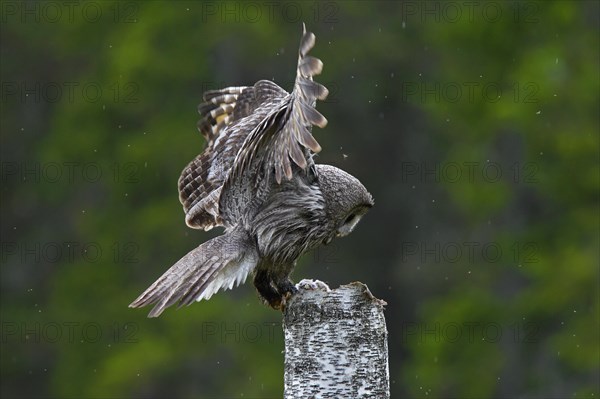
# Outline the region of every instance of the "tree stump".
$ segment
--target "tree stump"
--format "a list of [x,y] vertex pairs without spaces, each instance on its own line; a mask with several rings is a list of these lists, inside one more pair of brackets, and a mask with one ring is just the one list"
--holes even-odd
[[284,312],[285,362],[284,399],[333,398],[389,398],[389,378],[387,332],[383,310],[385,302],[374,297],[364,284],[356,282],[331,290],[321,281],[303,280],[296,286],[300,289],[289,301]]

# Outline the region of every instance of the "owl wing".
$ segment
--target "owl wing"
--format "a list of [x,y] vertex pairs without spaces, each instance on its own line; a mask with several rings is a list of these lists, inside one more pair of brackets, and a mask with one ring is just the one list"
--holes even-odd
[[204,102],[199,105],[198,110],[202,117],[198,123],[198,129],[206,139],[207,145],[204,151],[188,164],[182,172],[178,182],[180,201],[184,208],[186,224],[190,227],[207,230],[224,224],[219,215],[219,199],[222,185],[230,170],[234,160],[248,134],[259,121],[262,113],[260,109],[271,109],[273,103],[277,103],[288,94],[273,82],[267,81],[259,81],[254,86],[230,87],[224,89],[205,92],[203,97]]
[[328,94],[327,89],[322,85],[313,81],[313,76],[321,73],[323,64],[320,60],[307,54],[315,43],[315,36],[304,28],[300,44],[296,77],[293,92],[271,103],[268,112],[248,134],[234,160],[233,165],[223,185],[219,206],[221,215],[225,223],[234,224],[241,216],[252,201],[262,198],[269,189],[272,175],[279,185],[284,177],[289,180],[293,177],[293,169],[307,170],[313,165],[312,154],[318,152],[322,149],[311,133],[312,124],[323,128],[328,121],[314,107],[317,99],[324,100]]
[[176,303],[180,306],[187,305],[203,299],[207,300],[218,291],[232,288],[244,282],[257,265],[259,256],[254,244],[245,231],[235,230],[207,241],[191,251],[169,269],[137,298],[129,307],[137,308],[152,304],[155,305],[148,317],[157,317],[168,307]]

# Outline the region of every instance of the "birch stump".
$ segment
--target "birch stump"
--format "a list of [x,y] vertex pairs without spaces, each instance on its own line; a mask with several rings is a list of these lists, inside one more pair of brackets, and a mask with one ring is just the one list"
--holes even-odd
[[284,312],[285,359],[284,399],[333,398],[339,399],[350,398],[389,398],[389,378],[387,332],[383,311],[385,302],[374,297],[363,283],[356,282],[331,290],[321,281],[303,280],[297,285],[299,291],[289,301]]

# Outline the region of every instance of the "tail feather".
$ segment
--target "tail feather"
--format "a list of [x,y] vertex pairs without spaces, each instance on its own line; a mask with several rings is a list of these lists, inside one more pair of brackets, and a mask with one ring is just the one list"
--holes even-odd
[[230,289],[245,281],[247,277],[254,269],[258,261],[258,254],[254,246],[248,238],[245,232],[233,231],[212,239],[191,251],[168,270],[130,305],[131,309],[153,304],[155,305],[147,317],[157,317],[168,307],[179,302],[179,306],[188,305],[195,301],[210,298],[213,294],[222,289]]

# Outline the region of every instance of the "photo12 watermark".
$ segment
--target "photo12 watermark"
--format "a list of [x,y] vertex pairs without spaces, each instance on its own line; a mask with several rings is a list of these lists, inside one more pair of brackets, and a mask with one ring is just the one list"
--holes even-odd
[[539,164],[535,162],[520,162],[504,163],[487,160],[489,161],[448,161],[444,162],[410,161],[401,161],[400,169],[401,182],[409,184],[420,183],[467,183],[471,184],[484,183],[495,183],[508,181],[513,183],[530,184],[539,183]]
[[[319,84],[327,88],[328,94],[326,98],[318,101],[321,103],[335,103],[339,102],[339,96],[340,86],[337,81],[324,81],[318,80]],[[204,81],[198,86],[197,92],[202,93],[213,90],[219,90],[231,85],[227,82],[223,81]],[[291,92],[293,89],[295,84],[295,80],[288,80],[275,83],[282,88]],[[308,93],[315,89],[315,98],[319,93],[320,88],[306,87],[304,90]]]
[[0,166],[0,180],[3,184],[10,183],[25,183],[38,184],[42,183],[59,184],[69,184],[96,183],[104,180],[116,183],[140,183],[142,170],[147,164],[142,165],[135,162],[114,162],[110,163],[102,162],[41,162],[35,161],[31,162],[1,161]]
[[218,343],[222,344],[229,343],[255,343],[259,342],[274,343],[276,339],[281,340],[283,335],[280,323],[268,322],[210,322],[206,321],[201,323],[199,328],[200,334],[200,342],[204,344],[211,343]]
[[0,21],[4,24],[73,24],[82,22],[89,23],[109,22],[118,23],[138,23],[141,2],[137,1],[84,1],[72,0],[50,1],[24,1],[0,1]]
[[444,23],[450,24],[459,23],[484,23],[495,24],[505,22],[520,24],[535,24],[541,21],[541,10],[543,2],[535,1],[462,1],[425,0],[421,1],[400,1],[400,17],[404,26],[411,24]]
[[338,22],[340,6],[338,2],[332,1],[231,1],[227,2],[219,1],[203,1],[198,3],[201,8],[200,13],[202,22],[209,22],[216,21],[220,23],[244,23],[248,24],[259,23],[273,23],[281,21],[288,23],[301,23],[314,24],[319,23],[332,24]]
[[463,103],[467,104],[494,103],[505,101],[522,104],[538,103],[540,87],[538,83],[530,81],[526,82],[487,82],[465,81],[461,82],[453,81],[449,82],[429,81],[424,80],[412,81],[402,81],[400,92],[402,101],[406,103],[434,104],[445,103]]
[[125,82],[116,81],[112,82],[80,81],[34,81],[17,80],[13,81],[2,81],[0,85],[0,102],[5,103],[32,104],[45,103],[67,103],[72,104],[77,102],[96,103],[110,103],[131,104],[140,102],[140,87],[138,83],[129,81]]
[[423,344],[428,343],[477,343],[481,342],[493,344],[508,340],[514,343],[533,343],[538,342],[540,329],[538,324],[533,322],[516,322],[509,325],[503,325],[497,322],[464,321],[460,322],[405,322],[401,324],[401,339],[403,343],[416,342]]
[[401,262],[406,263],[410,262],[429,263],[469,264],[510,262],[518,265],[539,263],[540,248],[537,242],[528,241],[524,242],[516,241],[507,244],[493,241],[482,242],[476,241],[445,242],[435,241],[403,241],[401,245]]
[[139,244],[133,241],[113,242],[107,247],[98,242],[90,241],[51,241],[47,242],[31,241],[4,241],[0,241],[0,263],[17,262],[21,264],[32,263],[36,264],[45,263],[53,264],[58,263],[72,264],[78,262],[93,264],[104,262],[109,262],[117,264],[135,264],[139,262],[138,255],[140,248]]
[[115,322],[109,325],[103,325],[97,322],[89,321],[52,321],[46,322],[2,321],[0,329],[1,333],[0,337],[2,344],[18,343],[23,344],[52,344],[63,343],[70,344],[87,343],[91,344],[100,343],[138,343],[139,325],[134,322]]

